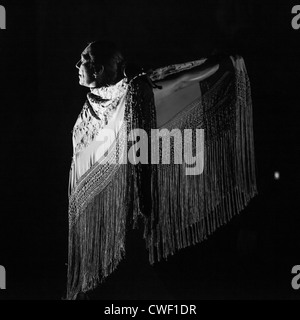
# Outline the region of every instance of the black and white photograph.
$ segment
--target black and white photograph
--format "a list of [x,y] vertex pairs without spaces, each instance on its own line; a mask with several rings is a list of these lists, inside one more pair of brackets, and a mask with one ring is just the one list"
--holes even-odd
[[77,0],[73,2],[51,0],[23,1],[0,1],[0,76],[1,137],[0,300],[100,300],[100,315],[150,316],[163,314],[200,316],[199,300],[300,300],[300,227],[298,163],[299,159],[300,77],[300,1],[219,0],[188,0],[184,1],[158,0]]

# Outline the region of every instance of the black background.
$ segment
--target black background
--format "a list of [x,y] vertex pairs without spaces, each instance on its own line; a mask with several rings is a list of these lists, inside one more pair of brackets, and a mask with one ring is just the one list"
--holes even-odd
[[[280,1],[264,2],[256,0],[246,1],[231,0],[181,1],[99,1],[78,1],[68,4],[61,1],[1,1],[7,12],[7,30],[0,30],[1,176],[0,249],[0,264],[7,268],[7,290],[0,290],[0,299],[61,299],[65,293],[68,233],[67,198],[68,174],[72,155],[71,130],[84,102],[87,90],[78,85],[78,75],[75,65],[88,41],[99,39],[110,39],[118,44],[129,60],[148,67],[157,67],[207,57],[213,53],[240,54],[244,57],[252,86],[258,188],[259,194],[242,213],[203,243],[181,251],[166,261],[150,267],[141,231],[128,232],[127,255],[118,268],[97,291],[91,294],[91,299],[300,299],[300,292],[291,288],[291,268],[300,262],[298,191],[298,172],[296,156],[299,149],[297,128],[299,111],[300,30],[293,30],[291,9],[297,2]],[[274,180],[274,171],[280,171],[280,180]]]

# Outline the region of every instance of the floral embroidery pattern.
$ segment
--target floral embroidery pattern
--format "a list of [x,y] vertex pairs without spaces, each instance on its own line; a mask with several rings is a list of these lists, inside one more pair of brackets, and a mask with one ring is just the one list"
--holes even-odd
[[122,97],[126,94],[128,86],[125,78],[115,85],[92,89],[90,93],[87,94],[87,99],[73,129],[73,137],[74,155],[87,147],[95,138],[101,129],[108,124],[108,122],[114,113]]

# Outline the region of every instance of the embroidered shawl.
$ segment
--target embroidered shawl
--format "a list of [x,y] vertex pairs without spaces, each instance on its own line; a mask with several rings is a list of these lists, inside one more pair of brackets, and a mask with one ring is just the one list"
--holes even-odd
[[[161,161],[165,151],[174,159],[177,146],[171,138],[173,129],[191,129],[193,134],[189,137],[190,145],[195,152],[195,134],[197,129],[203,129],[204,139],[200,149],[203,165],[201,174],[186,175],[186,163],[179,164],[174,162],[154,164],[151,162],[154,150],[149,139],[139,142],[149,147],[146,164],[139,163],[135,164],[128,161],[128,155],[138,159],[138,146],[133,129],[143,129],[150,138],[152,130],[157,128],[158,116],[155,96],[159,89],[153,89],[144,74],[129,81],[125,78],[115,85],[104,88],[92,89],[76,122],[73,132],[73,157],[70,171],[69,194],[69,243],[67,299],[76,299],[77,293],[92,290],[114,271],[125,255],[125,243],[126,233],[129,229],[138,227],[138,220],[143,222],[145,244],[149,254],[149,260],[151,264],[164,259],[181,249],[200,242],[242,210],[257,192],[256,187],[251,92],[249,80],[243,59],[239,57],[230,57],[231,67],[217,72],[205,80],[197,83],[196,93],[191,102],[190,89],[183,89],[165,99],[165,103],[174,101],[180,104],[178,112],[158,128],[165,129],[164,137],[170,137],[170,149],[166,151],[161,144],[157,150]],[[176,81],[176,77],[204,63],[205,59],[169,66],[155,70],[149,75],[152,80],[163,85],[163,81],[173,75],[172,81]],[[176,94],[182,95],[177,100]]]

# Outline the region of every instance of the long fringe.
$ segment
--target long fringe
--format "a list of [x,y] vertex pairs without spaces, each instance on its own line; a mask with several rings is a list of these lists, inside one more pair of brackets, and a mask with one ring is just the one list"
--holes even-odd
[[232,58],[233,66],[233,72],[226,72],[214,83],[202,83],[206,90],[201,99],[197,101],[166,126],[171,131],[174,127],[182,130],[186,128],[204,128],[205,136],[204,159],[204,172],[197,176],[185,176],[185,166],[176,164],[166,165],[158,165],[158,193],[159,221],[153,229],[148,229],[146,220],[144,236],[149,254],[149,260],[151,264],[166,258],[179,250],[198,243],[204,240],[219,227],[229,222],[232,218],[243,210],[250,200],[257,192],[255,174],[254,143],[253,134],[251,93],[250,84],[243,59],[239,57]]
[[70,225],[69,238],[68,290],[67,299],[74,300],[79,292],[85,292],[93,289],[115,270],[119,263],[125,255],[126,207],[124,204],[126,203],[124,188],[126,184],[126,165],[120,165],[119,169],[107,187],[100,194],[96,195],[83,212],[78,216],[77,221]]

